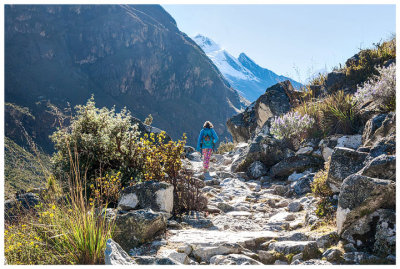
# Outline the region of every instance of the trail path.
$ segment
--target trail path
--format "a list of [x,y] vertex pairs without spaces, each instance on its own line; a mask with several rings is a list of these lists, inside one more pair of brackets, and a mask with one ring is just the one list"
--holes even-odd
[[[230,173],[231,156],[215,154],[212,159],[209,173],[204,174],[201,172],[202,164],[200,160],[190,162],[195,176],[204,180],[206,186],[202,189],[208,199],[208,212],[203,213],[195,212],[184,217],[181,223],[171,221],[165,237],[160,243],[152,243],[159,246],[156,254],[153,247],[147,254],[143,249],[138,251],[137,255],[152,254],[161,257],[168,257],[184,264],[267,264],[273,263],[282,264],[286,261],[274,261],[266,251],[273,250],[288,254],[293,253],[319,251],[314,236],[308,232],[309,228],[305,226],[306,213],[315,210],[315,198],[308,196],[293,198],[288,198],[279,192],[282,182],[269,183],[265,181],[262,185],[259,180],[247,180],[243,173]],[[325,263],[320,260],[312,263]]]

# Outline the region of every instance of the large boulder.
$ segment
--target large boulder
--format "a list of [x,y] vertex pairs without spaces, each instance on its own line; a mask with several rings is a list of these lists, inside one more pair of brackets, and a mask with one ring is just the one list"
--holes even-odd
[[318,158],[312,156],[304,155],[296,155],[285,159],[276,164],[271,168],[270,172],[270,176],[275,178],[280,177],[287,177],[294,172],[302,172],[310,168],[320,168],[323,164],[322,160]]
[[161,211],[171,213],[173,208],[173,185],[163,182],[150,181],[146,181],[141,183],[125,188],[121,193],[119,201],[118,206],[121,210],[128,210],[149,208],[155,211]]
[[255,137],[247,147],[242,149],[240,153],[235,159],[232,164],[232,172],[246,172],[249,167],[253,162],[257,161],[261,162],[268,167],[273,165],[277,163],[287,157],[294,155],[294,152],[287,148],[287,146],[281,141],[276,139],[269,135],[260,134]]
[[344,179],[350,175],[356,173],[364,167],[364,162],[368,154],[364,152],[359,152],[348,148],[336,147],[333,152],[331,158],[328,174],[327,183],[329,185],[333,192],[339,192],[341,186]]
[[396,215],[394,210],[386,209],[379,209],[372,213],[361,217],[344,230],[341,236],[348,241],[360,248],[366,249],[376,255],[384,257],[391,255],[395,255],[396,235]]
[[387,155],[383,154],[368,162],[364,168],[359,172],[362,175],[375,178],[386,179],[395,180],[396,174],[396,157],[393,155]]
[[396,114],[393,112],[386,114],[380,114],[375,116],[368,120],[366,124],[363,133],[362,140],[364,146],[371,146],[375,144],[379,140],[384,137],[391,136],[389,135],[395,134],[396,124]]
[[314,179],[315,173],[311,173],[305,175],[295,182],[291,184],[291,188],[294,190],[297,195],[303,195],[311,192],[311,183],[312,183]]
[[367,160],[370,160],[374,158],[383,154],[391,155],[395,155],[396,153],[396,136],[397,135],[393,134],[392,135],[379,139],[371,148],[368,155]]
[[337,216],[336,221],[339,235],[344,232],[347,227],[362,217],[371,213],[381,208],[394,208],[395,204],[395,183],[390,180],[375,179],[357,174],[353,174],[345,179],[341,187],[338,202]]
[[112,239],[108,239],[106,243],[105,255],[104,259],[106,265],[132,265],[136,264],[126,252],[122,249],[120,245],[113,240]]
[[150,209],[139,209],[141,210],[136,210],[118,214],[115,219],[115,228],[114,239],[124,250],[128,251],[132,248],[151,240],[155,235],[165,230],[167,225],[165,213],[159,212],[155,212]]
[[262,95],[243,112],[231,118],[227,121],[227,127],[233,138],[233,141],[237,143],[242,142],[247,142],[254,135],[258,133],[258,132],[270,118],[283,114],[289,111],[291,107],[291,99],[295,92],[289,80],[280,82],[268,88],[264,94]]
[[332,135],[325,138],[321,140],[319,144],[319,148],[323,157],[325,161],[328,161],[330,156],[331,156],[335,147],[343,147],[352,149],[356,149],[361,146],[362,142],[362,136],[360,135],[345,135],[345,136],[335,134],[337,135]]

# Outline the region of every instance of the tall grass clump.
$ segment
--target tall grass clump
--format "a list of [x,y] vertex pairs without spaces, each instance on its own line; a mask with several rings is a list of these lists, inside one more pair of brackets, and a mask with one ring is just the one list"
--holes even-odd
[[334,134],[352,134],[357,130],[359,122],[358,117],[358,113],[352,95],[346,94],[341,90],[322,99],[306,102],[293,109],[301,115],[308,115],[315,120],[312,130],[312,136],[319,138]]
[[[69,188],[69,193],[63,193],[54,177],[50,177],[48,181],[47,192],[43,203],[37,204],[35,208],[12,223],[5,223],[5,254],[8,264],[104,264],[104,253],[107,239],[112,237],[114,229],[114,224],[113,220],[106,219],[105,215],[100,214],[94,205],[100,203],[91,203],[86,197],[85,180],[80,178],[80,174],[77,169],[78,163],[77,154],[70,155],[70,159],[72,168],[68,182]],[[107,201],[103,209],[107,208]]]
[[354,95],[354,100],[359,106],[369,101],[379,102],[380,106],[383,110],[390,111],[395,111],[396,87],[396,65],[397,64],[393,63],[386,68],[376,68],[379,74],[370,79],[361,86],[358,87],[357,91]]

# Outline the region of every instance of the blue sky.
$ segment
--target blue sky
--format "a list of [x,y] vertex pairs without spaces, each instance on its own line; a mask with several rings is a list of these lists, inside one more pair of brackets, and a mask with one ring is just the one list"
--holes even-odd
[[192,37],[199,33],[209,37],[219,44],[233,55],[237,57],[243,51],[258,64],[279,74],[289,76],[304,83],[311,76],[317,72],[325,69],[329,71],[340,63],[344,64],[347,59],[358,52],[359,48],[367,48],[380,41],[389,38],[395,31],[395,5],[162,5],[175,19],[180,30]]

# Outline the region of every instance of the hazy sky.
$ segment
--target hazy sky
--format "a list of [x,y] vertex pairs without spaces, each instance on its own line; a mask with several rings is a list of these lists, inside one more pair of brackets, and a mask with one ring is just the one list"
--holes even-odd
[[279,74],[289,76],[302,82],[316,72],[326,68],[329,72],[335,66],[344,62],[361,48],[366,48],[372,46],[372,44],[388,38],[395,32],[395,5],[162,5],[175,19],[180,30],[192,37],[199,33],[209,37],[236,57],[243,51],[258,64]]

